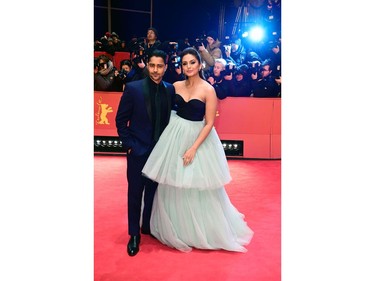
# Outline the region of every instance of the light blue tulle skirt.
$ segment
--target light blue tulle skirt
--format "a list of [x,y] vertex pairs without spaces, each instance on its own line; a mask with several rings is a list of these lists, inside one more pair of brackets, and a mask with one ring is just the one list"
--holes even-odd
[[173,111],[170,121],[155,147],[143,169],[144,175],[159,183],[154,200],[150,225],[152,234],[164,244],[182,251],[187,252],[193,248],[206,249],[222,249],[230,251],[247,252],[245,246],[252,240],[253,232],[248,226],[243,216],[232,204],[225,190],[224,185],[230,182],[231,178],[227,161],[221,142],[214,128],[198,149],[192,163],[184,167],[182,157],[185,152],[195,141],[204,125],[204,121],[190,121],[177,116]]

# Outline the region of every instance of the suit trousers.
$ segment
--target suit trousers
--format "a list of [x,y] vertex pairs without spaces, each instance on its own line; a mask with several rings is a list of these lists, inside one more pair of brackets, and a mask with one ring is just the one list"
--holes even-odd
[[[128,193],[128,234],[132,236],[140,234],[140,228],[141,224],[144,231],[150,231],[150,220],[154,196],[158,183],[151,180],[143,176],[142,175],[142,170],[148,158],[149,154],[140,156],[133,156],[131,153],[127,155],[127,167]],[[142,210],[142,197],[143,199],[143,213]],[[141,219],[141,212],[142,214],[142,222]]]

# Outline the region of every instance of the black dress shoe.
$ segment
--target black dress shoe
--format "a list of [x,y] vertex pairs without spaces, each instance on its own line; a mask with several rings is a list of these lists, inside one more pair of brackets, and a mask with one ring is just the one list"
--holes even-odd
[[140,235],[135,235],[137,236],[131,236],[129,241],[127,245],[127,252],[129,256],[134,256],[138,253],[139,249],[140,239]]

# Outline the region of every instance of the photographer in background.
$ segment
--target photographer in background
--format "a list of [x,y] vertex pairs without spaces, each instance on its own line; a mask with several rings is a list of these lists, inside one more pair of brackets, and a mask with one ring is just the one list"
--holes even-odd
[[115,71],[116,69],[113,65],[112,61],[105,55],[100,55],[96,60],[94,57],[94,91],[122,91],[122,88],[121,84],[115,82],[116,78],[115,79],[116,76]]
[[181,81],[185,79],[185,77],[182,72],[181,63],[181,59],[179,55],[181,51],[179,50],[179,46],[178,42],[175,42],[167,41],[162,45],[164,45],[163,49],[168,55],[168,67],[166,71],[164,76],[164,80],[172,84],[177,81]]
[[234,79],[231,80],[230,87],[229,95],[227,96],[236,97],[250,97],[252,92],[251,84],[250,82],[249,69],[248,65],[244,64],[237,66],[233,74],[234,78]]
[[131,60],[133,64],[138,66],[139,69],[144,70],[147,62],[146,60],[146,56],[144,50],[144,46],[146,38],[142,37],[138,38],[134,37],[131,41],[129,49],[130,53]]
[[222,58],[217,58],[219,59],[215,59],[215,61],[212,73],[207,79],[208,82],[214,87],[216,94],[217,98],[221,100],[226,98],[230,93],[230,80],[232,80],[232,74],[234,69],[233,67],[233,63],[232,66],[228,65],[227,61]]
[[274,41],[270,42],[271,54],[270,52],[269,59],[273,77],[274,75],[275,80],[279,87],[279,92],[278,96],[281,97],[281,78],[282,74],[281,65],[281,39],[280,37],[279,41]]
[[186,37],[181,44],[182,48],[181,46],[181,50],[184,50],[185,48],[192,47],[192,46],[189,41],[189,39],[190,38]]
[[281,45],[279,42],[275,41],[271,41],[270,43],[269,41],[269,46],[270,50],[268,54],[268,59],[271,60],[271,65],[274,77],[275,76],[281,76]]
[[148,57],[153,51],[157,49],[161,49],[161,42],[158,38],[158,32],[155,28],[151,27],[149,28],[148,28],[146,37],[144,41],[141,45],[141,46],[143,49],[145,60],[146,61],[144,61],[147,65]]
[[218,38],[216,32],[212,31],[208,32],[205,39],[206,39],[207,43],[206,48],[202,42],[202,38],[198,39],[195,45],[195,47],[199,52],[203,61],[203,70],[205,74],[205,77],[211,71],[215,63],[215,59],[222,58],[221,43]]
[[238,66],[244,63],[246,56],[246,51],[245,47],[241,44],[241,39],[239,38],[233,38],[230,45],[225,45],[225,52],[227,60],[231,60],[236,66]]
[[121,43],[121,41],[118,34],[114,32],[111,33],[112,43],[113,41],[112,45],[114,46],[115,51],[118,51],[120,47]]
[[185,80],[185,77],[182,72],[181,65],[181,60],[180,56],[177,55],[173,55],[169,57],[168,63],[168,67],[166,71],[164,76],[164,80],[172,84],[177,81],[180,81]]
[[139,80],[144,78],[142,70],[134,66],[132,62],[130,60],[126,59],[127,60],[122,60],[120,63],[120,68],[119,73],[116,77],[117,80],[120,81],[121,86],[122,90],[124,90],[127,83],[133,81]]
[[137,38],[133,38],[130,46],[132,62],[137,65],[139,69],[142,69],[144,77],[148,76],[148,71],[146,66],[147,64],[149,55],[156,49],[162,50],[162,45],[160,40],[158,40],[158,32],[154,27],[148,28],[146,37]]
[[[260,68],[261,65],[263,61],[262,59],[257,53],[253,51],[248,51],[245,60],[245,64],[247,64],[249,68],[249,74],[252,75],[253,75],[259,72]],[[253,79],[256,79],[257,77],[258,76],[254,76]]]
[[261,65],[259,73],[251,74],[252,79],[251,84],[253,91],[251,96],[256,97],[281,97],[281,78],[278,82],[272,72],[271,61],[266,59]]

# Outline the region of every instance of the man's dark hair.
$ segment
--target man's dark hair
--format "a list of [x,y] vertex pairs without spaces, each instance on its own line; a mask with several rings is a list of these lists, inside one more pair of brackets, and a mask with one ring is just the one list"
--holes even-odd
[[123,65],[126,65],[130,67],[131,68],[133,66],[131,60],[127,59],[125,59],[120,62],[120,67],[121,69]]
[[166,65],[167,63],[167,55],[164,51],[157,49],[156,49],[152,51],[148,58],[149,61],[150,59],[150,58],[154,56],[157,57],[161,57]]
[[153,27],[151,27],[147,29],[148,30],[146,31],[151,30],[155,33],[156,38],[160,37],[159,36],[157,29]]
[[108,57],[105,55],[100,55],[100,57],[99,55],[97,59],[100,60],[102,60],[106,63],[108,63],[109,59],[110,61],[109,57]]

